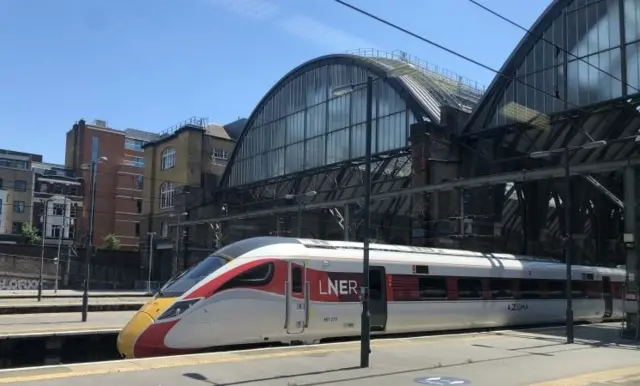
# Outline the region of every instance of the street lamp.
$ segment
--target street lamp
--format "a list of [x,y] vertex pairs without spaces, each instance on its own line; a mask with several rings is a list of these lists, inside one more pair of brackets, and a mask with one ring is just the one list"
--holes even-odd
[[[302,222],[303,204],[299,199],[298,203],[298,207],[297,230],[297,237],[302,237]],[[297,195],[291,194],[287,194],[283,197],[288,200],[291,200],[295,198],[312,197],[317,195],[317,192],[314,190],[310,191],[305,192],[307,193]]]
[[93,242],[93,237],[95,209],[96,184],[97,176],[97,165],[100,163],[105,163],[109,160],[105,157],[99,157],[88,164],[84,164],[80,167],[85,170],[90,168],[90,207],[89,230],[88,234],[85,261],[85,275],[83,288],[82,309],[82,322],[86,322],[87,320],[89,304],[88,297],[90,274],[90,266]]
[[178,261],[180,242],[180,227],[181,217],[183,216],[187,216],[188,214],[187,212],[184,212],[177,214],[174,213],[170,215],[168,216],[172,218],[177,216],[176,232],[176,245],[175,250],[174,265],[172,268],[172,276],[173,276],[177,273],[178,267]]
[[148,234],[150,238],[149,249],[148,273],[147,292],[151,294],[151,287],[150,285],[152,276],[152,272],[153,250],[153,238],[156,233],[154,232],[149,232]]
[[607,145],[607,141],[593,141],[577,147],[569,147],[548,151],[541,151],[530,153],[529,158],[534,159],[547,158],[557,154],[563,154],[563,159],[565,174],[565,195],[564,199],[565,215],[565,233],[564,242],[566,273],[566,333],[567,343],[570,344],[574,342],[574,331],[572,301],[572,246],[573,242],[572,238],[571,221],[571,192],[570,153],[574,151],[595,149],[603,147]]
[[[370,320],[369,297],[369,255],[370,253],[369,242],[371,215],[370,211],[371,191],[371,168],[372,146],[373,94],[373,77],[368,74],[366,82],[337,87],[332,92],[333,96],[337,97],[345,95],[357,90],[366,84],[366,107],[365,164],[364,181],[365,189],[363,243],[363,268],[362,287],[361,291],[362,299],[361,332],[361,360],[360,367],[364,368],[369,367],[370,343]],[[388,71],[382,79],[391,78],[407,75],[421,71],[416,67],[408,62]]]
[[52,199],[48,199],[43,201],[44,206],[43,211],[41,231],[41,258],[39,274],[37,301],[40,302],[42,299],[43,284],[44,258],[45,249],[46,229],[47,214],[48,204]]

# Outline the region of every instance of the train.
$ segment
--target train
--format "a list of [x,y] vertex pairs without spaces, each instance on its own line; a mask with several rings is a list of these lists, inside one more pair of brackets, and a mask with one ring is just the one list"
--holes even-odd
[[[266,236],[246,239],[228,245],[218,250],[199,263],[167,282],[161,290],[137,312],[121,331],[117,339],[117,347],[123,359],[191,353],[223,346],[263,343],[312,344],[328,338],[360,336],[363,284],[363,243]],[[536,257],[462,250],[371,243],[368,248],[370,261],[368,295],[370,312],[371,334],[395,334],[490,328],[559,323],[566,321],[566,266],[561,261]],[[575,322],[599,322],[623,318],[624,269],[573,265],[571,279],[574,317]]]

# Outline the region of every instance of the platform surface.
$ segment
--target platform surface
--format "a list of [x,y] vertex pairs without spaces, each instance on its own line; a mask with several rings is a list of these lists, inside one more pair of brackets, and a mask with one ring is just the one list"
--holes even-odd
[[34,336],[50,335],[54,334],[84,332],[103,332],[107,331],[114,332],[121,330],[132,317],[136,313],[133,311],[119,311],[115,312],[89,312],[87,322],[81,322],[81,313],[22,314],[16,315],[0,315],[0,339]]
[[[137,291],[101,290],[99,291],[89,291],[89,296],[92,297],[145,297],[153,295],[145,291]],[[36,299],[37,295],[37,290],[12,290],[8,291],[0,291],[0,299],[9,298],[31,297]],[[58,290],[57,292],[53,290],[43,290],[41,294],[45,297],[77,297],[81,298],[83,295],[83,291],[75,290]]]
[[570,345],[565,344],[563,328],[550,328],[522,331],[508,331],[459,335],[396,339],[375,339],[372,346],[371,368],[359,369],[359,343],[355,342],[203,354],[175,357],[156,358],[0,371],[0,383],[18,383],[22,385],[63,386],[132,384],[141,386],[178,385],[244,385],[312,386],[329,384],[397,386],[404,385],[535,385],[539,386],[568,385],[574,386],[587,385],[640,384],[640,351],[635,343],[619,339],[619,323],[576,327],[576,342]]

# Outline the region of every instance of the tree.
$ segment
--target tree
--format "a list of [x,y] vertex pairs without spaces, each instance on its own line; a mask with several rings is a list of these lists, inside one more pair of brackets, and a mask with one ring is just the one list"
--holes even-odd
[[37,230],[33,227],[31,223],[24,222],[21,227],[21,232],[22,242],[26,244],[32,245],[41,243],[42,239]]
[[120,249],[121,243],[120,245],[120,241],[115,234],[109,234],[103,238],[104,245],[104,249],[111,250],[116,250]]

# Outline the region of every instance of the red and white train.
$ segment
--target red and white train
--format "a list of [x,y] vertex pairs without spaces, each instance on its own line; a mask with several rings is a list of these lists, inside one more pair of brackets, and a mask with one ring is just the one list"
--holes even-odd
[[[186,353],[218,346],[267,342],[316,342],[321,339],[359,335],[361,308],[360,297],[363,243],[274,237],[258,237],[237,242],[222,248],[197,265],[173,279],[133,317],[118,337],[118,351],[127,358]],[[370,244],[370,299],[372,334],[385,334],[557,323],[565,321],[565,264],[556,261],[504,254],[487,254],[470,251],[393,245]],[[573,266],[573,305],[575,321],[597,322],[622,317],[622,294],[625,270],[585,266]]]

